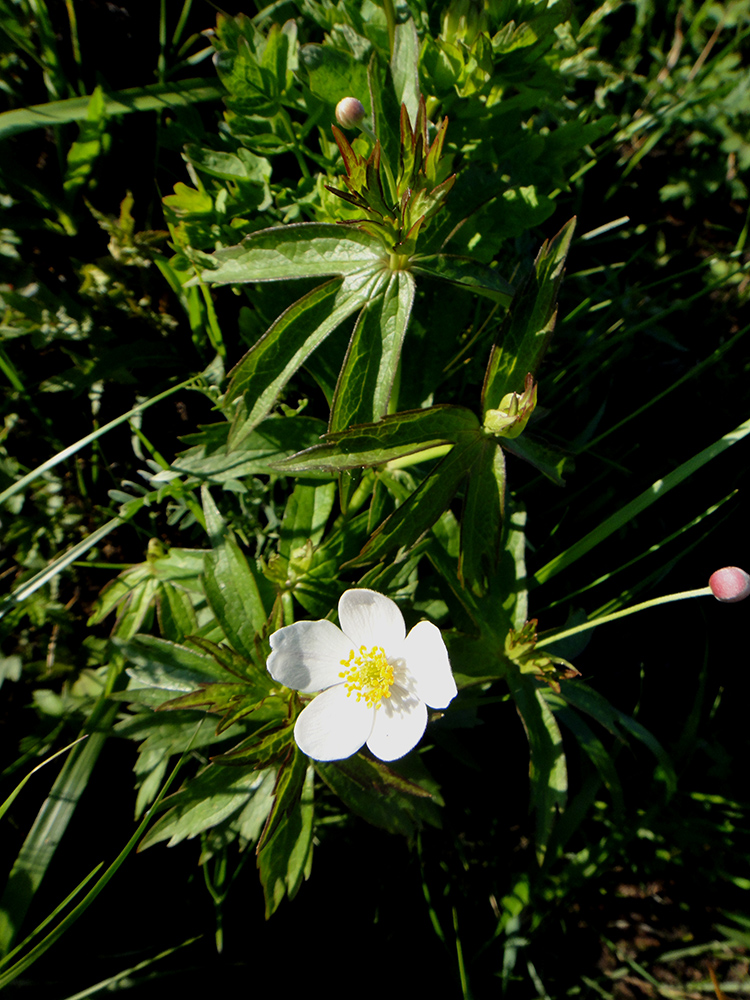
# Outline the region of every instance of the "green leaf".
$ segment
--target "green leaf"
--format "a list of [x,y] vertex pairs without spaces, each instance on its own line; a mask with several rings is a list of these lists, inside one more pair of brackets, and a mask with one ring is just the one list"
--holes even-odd
[[473,412],[464,407],[442,404],[423,410],[404,411],[372,424],[353,427],[349,430],[327,435],[327,443],[315,446],[273,466],[280,471],[307,471],[317,469],[332,471],[376,466],[438,446],[456,443],[463,433],[480,429],[479,420]]
[[336,484],[332,482],[317,486],[297,482],[287,502],[280,530],[279,554],[287,560],[291,559],[295,550],[304,547],[308,542],[313,547],[319,544],[335,501],[336,491]]
[[410,263],[410,269],[413,274],[426,276],[442,281],[448,281],[504,304],[509,303],[514,292],[513,286],[503,279],[497,271],[470,258],[441,254],[432,256],[415,256]]
[[222,765],[235,766],[268,766],[273,763],[277,763],[276,757],[287,756],[294,742],[294,727],[290,724],[279,725],[279,718],[271,721],[226,753],[213,758],[214,762]]
[[407,271],[393,272],[381,296],[369,299],[359,315],[340,374],[331,410],[329,430],[334,432],[344,430],[355,424],[377,421],[386,414],[401,354],[402,344],[411,313],[416,287],[413,277]]
[[461,522],[461,546],[458,567],[459,579],[479,597],[486,591],[490,577],[494,575],[500,555],[500,542],[503,532],[503,522],[505,498],[505,461],[502,448],[491,438],[484,438],[479,448],[468,481]]
[[167,839],[170,847],[195,836],[246,809],[252,801],[258,834],[271,807],[275,773],[271,770],[257,772],[250,769],[239,770],[211,765],[175,793],[163,800],[163,806],[172,808],[152,826],[139,845],[139,852]]
[[101,140],[107,124],[107,118],[105,112],[105,99],[101,86],[97,86],[91,96],[85,119],[81,120],[79,137],[71,146],[68,152],[63,188],[69,196],[75,193],[87,179],[101,150]]
[[6,954],[19,930],[35,894],[41,883],[79,803],[118,712],[118,706],[103,698],[92,713],[87,727],[89,734],[87,739],[74,745],[34,821],[12,866],[0,903],[0,954]]
[[[224,94],[224,89],[212,79],[193,79],[172,83],[159,83],[115,92],[104,99],[104,113],[107,117],[139,111],[156,111],[209,100],[219,100]],[[30,129],[59,126],[74,121],[86,121],[92,95],[59,101],[3,112],[0,116],[0,140]]]
[[405,21],[395,25],[394,43],[390,63],[392,79],[398,105],[405,104],[412,122],[416,122],[420,95],[418,69],[420,44],[414,20],[410,17]]
[[[203,271],[201,277],[203,281],[215,284],[258,282],[347,275],[384,263],[384,252],[381,244],[375,238],[364,232],[334,223],[299,223],[257,231],[249,235],[240,244],[220,249],[211,255],[215,266]],[[195,277],[187,285],[198,283]]]
[[573,217],[552,240],[543,244],[535,261],[534,268],[518,291],[503,323],[489,360],[482,392],[482,411],[499,408],[503,396],[511,392],[523,393],[526,374],[535,372],[546,350],[555,325],[557,296],[564,271],[564,265],[576,221]]
[[314,105],[320,101],[323,105],[323,112],[320,116],[321,127],[325,129],[336,121],[334,114],[336,105],[343,97],[352,96],[360,100],[369,116],[371,109],[366,64],[364,60],[358,59],[350,52],[334,48],[329,45],[308,44],[300,47],[299,53],[300,75],[306,70],[308,87],[314,100],[307,102]]
[[[386,75],[379,60],[374,56],[368,64],[368,84],[372,107],[373,131],[380,141],[383,158],[389,166],[391,176],[397,175],[401,147],[399,125],[400,104],[395,96],[393,88],[386,83]],[[385,169],[386,177],[389,171]]]
[[[309,876],[312,858],[312,831],[314,788],[314,772],[306,757],[294,746],[290,760],[280,773],[275,792],[273,812],[269,817],[258,852],[258,868],[266,903],[266,919],[278,908],[285,895],[293,900],[303,880]],[[266,836],[270,826],[275,831],[271,837]]]
[[512,669],[507,671],[506,677],[529,743],[530,756],[529,773],[531,789],[531,807],[536,811],[536,847],[538,862],[542,864],[557,813],[565,808],[567,797],[567,768],[562,738],[558,725],[535,680],[529,676]]
[[134,666],[128,669],[129,675],[141,685],[177,692],[189,692],[206,683],[227,680],[227,675],[223,667],[212,657],[201,654],[188,647],[159,637],[148,635],[137,635],[125,641],[118,640],[117,644],[124,655]]
[[[240,428],[243,436],[256,426],[267,414],[279,394],[288,381],[320,343],[345,319],[364,305],[371,296],[377,295],[387,279],[385,274],[366,271],[329,282],[313,290],[291,306],[280,316],[263,337],[244,357],[233,370],[226,397],[226,404],[246,393],[249,401],[249,413]],[[233,433],[230,440],[234,446],[237,442],[237,436]]]
[[256,428],[236,443],[229,444],[230,423],[225,422],[204,427],[200,433],[182,439],[188,443],[198,442],[174,461],[167,472],[157,475],[152,482],[168,481],[172,473],[186,474],[205,480],[210,484],[231,481],[237,482],[249,476],[271,473],[271,465],[318,443],[326,429],[326,424],[319,419],[296,415],[293,419],[275,416],[262,421]]
[[265,189],[271,177],[272,169],[269,159],[258,157],[250,151],[241,147],[234,153],[188,144],[184,151],[185,158],[199,171],[220,180],[240,182],[251,182]]
[[167,581],[161,582],[156,595],[157,612],[160,630],[164,638],[179,643],[183,642],[186,636],[196,633],[199,628],[194,606],[187,592],[176,587]]
[[642,743],[654,755],[662,769],[669,794],[676,792],[677,781],[672,760],[656,738],[640,723],[631,716],[619,710],[588,685],[573,681],[566,681],[561,687],[560,694],[562,698],[576,709],[591,716],[610,732],[619,738],[624,739],[624,731],[630,734]]
[[254,662],[256,656],[255,637],[264,631],[270,612],[266,607],[261,592],[262,576],[255,572],[232,536],[228,534],[208,489],[204,487],[202,493],[207,525],[215,549],[205,555],[204,584],[207,600],[232,647],[250,662]]
[[461,482],[477,461],[485,439],[476,432],[469,432],[463,436],[449,454],[433,468],[417,489],[373,534],[356,559],[350,561],[349,565],[358,566],[381,559],[394,550],[412,545],[440,517],[450,504]]
[[258,671],[256,676],[246,681],[227,683],[208,684],[199,689],[163,703],[159,706],[158,711],[182,710],[200,708],[223,716],[216,726],[215,735],[219,736],[236,723],[259,710],[262,703],[264,720],[271,713],[282,714],[285,710],[285,706],[281,699],[271,697],[274,691],[272,680],[268,674]]
[[511,439],[503,438],[503,447],[509,452],[526,461],[557,485],[564,486],[563,471],[571,472],[573,462],[558,451],[524,434],[524,435]]
[[579,745],[591,761],[611,797],[616,822],[622,817],[624,810],[622,789],[614,761],[601,742],[581,716],[568,707],[561,696],[547,688],[542,694],[557,718],[571,731]]
[[415,783],[396,774],[386,765],[358,754],[341,761],[329,762],[316,762],[315,769],[326,784],[355,813],[374,825],[411,838],[415,836],[422,824],[414,797],[429,796],[429,792]]

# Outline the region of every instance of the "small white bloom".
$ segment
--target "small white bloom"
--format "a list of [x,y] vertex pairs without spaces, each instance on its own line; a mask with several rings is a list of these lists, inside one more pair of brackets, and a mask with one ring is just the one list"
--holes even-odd
[[444,709],[457,693],[447,651],[439,629],[427,621],[420,622],[406,635],[404,619],[397,605],[384,595],[364,588],[345,591],[338,605],[340,629],[327,620],[299,622],[276,631],[270,638],[271,650],[266,669],[276,681],[304,693],[321,692],[300,714],[295,725],[295,740],[302,751],[316,760],[338,760],[355,754],[365,743],[374,755],[387,762],[406,755],[421,739],[427,722],[427,706]]

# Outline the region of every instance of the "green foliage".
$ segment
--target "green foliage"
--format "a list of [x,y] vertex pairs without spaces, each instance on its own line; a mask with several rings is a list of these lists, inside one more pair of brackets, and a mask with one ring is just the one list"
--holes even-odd
[[[747,41],[746,4],[605,3],[585,18],[566,0],[274,4],[253,16],[218,13],[214,29],[187,2],[170,30],[161,5],[156,74],[116,87],[80,40],[73,3],[58,11],[42,2],[0,0],[0,207],[1,213],[0,374],[7,386],[2,429],[3,574],[12,585],[1,606],[3,692],[12,692],[17,781],[0,811],[7,823],[40,759],[64,742],[72,748],[14,859],[0,909],[0,986],[21,974],[91,903],[136,845],[197,857],[216,911],[216,948],[222,948],[222,908],[229,886],[253,851],[267,919],[311,877],[313,849],[394,833],[419,853],[429,917],[444,944],[452,923],[459,982],[466,997],[473,974],[525,995],[569,988],[542,947],[550,923],[592,879],[607,880],[632,844],[651,839],[666,853],[694,850],[674,817],[707,812],[684,781],[719,781],[721,752],[710,766],[698,734],[711,721],[705,665],[680,739],[666,737],[648,683],[661,664],[641,638],[612,684],[608,651],[587,654],[580,632],[658,583],[730,512],[734,480],[684,515],[673,504],[724,475],[720,457],[750,431],[738,309],[746,297]],[[369,587],[395,600],[410,627],[425,618],[442,630],[460,693],[408,757],[387,765],[364,750],[341,761],[310,761],[295,743],[294,725],[310,697],[275,682],[266,667],[274,632],[308,618],[333,622],[342,592]],[[104,876],[55,905],[53,930],[23,940],[23,919],[54,865],[57,846],[111,758],[113,738],[130,744],[134,786],[137,828]],[[360,135],[334,125],[336,104],[349,95],[365,107]],[[670,705],[686,684],[672,667],[660,701]],[[746,945],[743,920],[726,917],[725,937]],[[745,807],[727,795],[714,804],[738,822]],[[644,695],[629,688],[634,662],[644,663]],[[212,54],[216,76],[195,80],[195,66]],[[124,165],[133,122],[141,129],[133,158]],[[692,209],[707,204],[721,221],[705,223]],[[358,877],[378,869],[370,855],[360,855]],[[679,770],[695,753],[701,779]],[[738,891],[749,884],[738,868],[727,878]],[[691,242],[674,240],[675,226],[690,227]]]

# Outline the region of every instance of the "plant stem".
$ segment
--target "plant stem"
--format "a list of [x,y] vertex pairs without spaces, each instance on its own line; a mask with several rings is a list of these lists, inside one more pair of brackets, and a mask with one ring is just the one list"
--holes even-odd
[[535,644],[537,649],[571,636],[593,628],[601,624],[616,620],[649,608],[680,600],[705,596],[713,596],[710,586],[697,589],[676,593],[649,600],[625,609],[603,616],[569,629],[544,638]]

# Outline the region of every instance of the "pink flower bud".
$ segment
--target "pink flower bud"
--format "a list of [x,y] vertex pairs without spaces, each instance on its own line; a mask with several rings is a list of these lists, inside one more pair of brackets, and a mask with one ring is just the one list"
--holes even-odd
[[750,575],[738,567],[725,567],[714,572],[709,579],[709,586],[716,599],[722,602],[729,603],[738,602],[750,596]]
[[343,127],[349,129],[355,128],[364,120],[366,113],[365,109],[360,101],[352,97],[344,97],[337,105],[335,111],[335,116],[338,123]]

